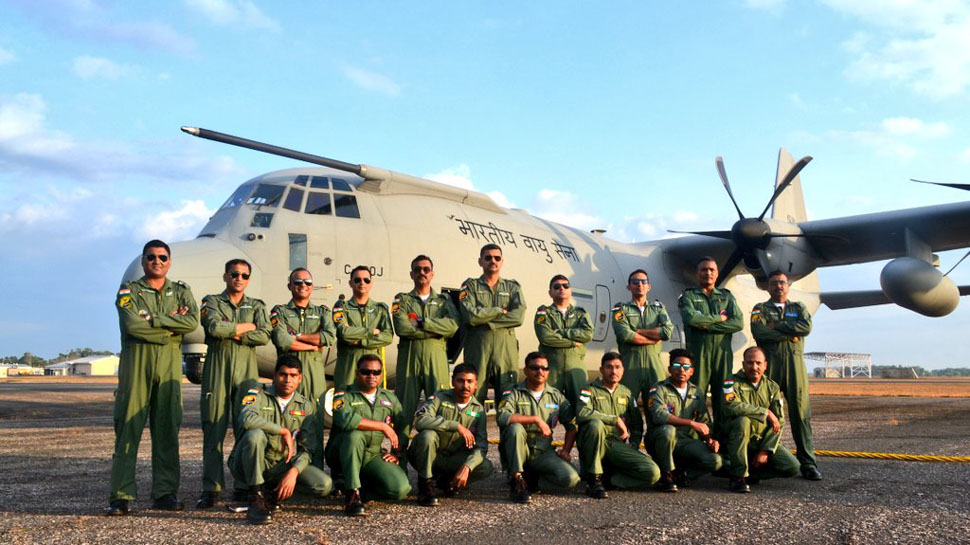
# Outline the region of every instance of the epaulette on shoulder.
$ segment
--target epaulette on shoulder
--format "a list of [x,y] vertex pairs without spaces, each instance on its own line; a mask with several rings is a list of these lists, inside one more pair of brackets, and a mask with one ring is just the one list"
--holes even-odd
[[181,280],[176,280],[174,283],[179,286],[186,288],[190,287],[188,285],[188,284]]
[[338,299],[334,304],[332,308],[335,310],[340,309],[342,309],[345,300],[343,299]]
[[662,302],[659,299],[655,299],[651,304],[651,306],[662,308],[664,308],[664,306]]

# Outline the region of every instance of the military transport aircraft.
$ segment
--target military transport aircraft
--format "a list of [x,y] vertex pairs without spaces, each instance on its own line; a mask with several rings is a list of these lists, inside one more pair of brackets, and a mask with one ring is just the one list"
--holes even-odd
[[[808,222],[798,173],[812,158],[796,162],[784,148],[779,154],[774,194],[758,217],[746,217],[734,199],[722,159],[715,160],[718,174],[740,217],[730,230],[698,232],[686,237],[625,244],[605,237],[601,231],[588,232],[501,207],[484,194],[374,167],[342,162],[199,128],[182,127],[187,134],[322,165],[271,172],[243,182],[211,218],[194,240],[173,243],[172,278],[188,282],[197,297],[223,291],[223,263],[235,257],[249,260],[254,273],[246,294],[262,299],[269,307],[290,300],[286,284],[290,269],[306,266],[315,278],[314,301],[332,306],[338,298],[351,296],[347,280],[353,266],[368,265],[375,279],[370,297],[388,303],[396,293],[412,289],[408,266],[415,255],[428,254],[435,261],[435,287],[455,297],[463,279],[481,274],[477,264],[479,248],[488,242],[500,245],[506,258],[502,275],[519,280],[530,310],[548,301],[548,281],[554,274],[565,274],[571,280],[575,302],[590,311],[595,327],[586,362],[595,369],[603,352],[615,347],[609,312],[612,305],[630,298],[625,285],[629,272],[640,267],[650,272],[651,296],[667,306],[676,329],[665,350],[683,346],[683,329],[676,304],[680,292],[694,283],[696,259],[712,255],[721,265],[721,282],[731,289],[744,311],[767,297],[761,287],[770,271],[783,270],[793,282],[791,297],[804,302],[813,313],[822,302],[834,309],[892,302],[928,316],[944,316],[957,307],[960,290],[939,271],[935,252],[970,246],[970,202],[932,206]],[[881,273],[881,291],[820,293],[816,268],[891,259]],[[206,349],[202,329],[185,337],[183,348],[188,378],[198,382]],[[526,322],[517,332],[522,355],[538,347],[528,310]],[[272,345],[258,349],[261,374],[270,376],[275,355]],[[733,337],[736,354],[754,342],[748,329]],[[137,257],[123,274],[126,282],[142,274]],[[461,331],[449,345],[449,359],[460,358]],[[396,359],[393,344],[385,355],[392,380]],[[335,358],[335,349],[330,349],[328,371]]]

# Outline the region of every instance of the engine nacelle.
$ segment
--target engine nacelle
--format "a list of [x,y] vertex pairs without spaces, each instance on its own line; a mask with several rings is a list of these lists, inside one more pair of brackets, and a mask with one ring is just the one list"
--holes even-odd
[[881,270],[880,281],[882,290],[891,301],[900,306],[930,317],[939,317],[951,313],[959,304],[959,290],[955,284],[935,267],[927,262],[911,257],[901,257],[891,261]]

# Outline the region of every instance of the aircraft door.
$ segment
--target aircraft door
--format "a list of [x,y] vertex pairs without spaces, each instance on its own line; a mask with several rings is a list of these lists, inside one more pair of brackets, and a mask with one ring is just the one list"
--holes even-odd
[[594,328],[593,341],[600,342],[605,340],[608,334],[610,327],[610,312],[611,306],[610,295],[608,287],[603,285],[597,285],[595,289],[595,312],[593,316]]

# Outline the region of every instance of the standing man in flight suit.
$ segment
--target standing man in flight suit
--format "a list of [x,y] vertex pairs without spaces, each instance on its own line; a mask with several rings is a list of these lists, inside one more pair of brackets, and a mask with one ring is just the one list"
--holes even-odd
[[[315,431],[318,438],[323,438],[323,409],[321,403],[327,388],[325,373],[326,349],[336,343],[336,331],[330,309],[325,305],[312,305],[310,299],[314,289],[312,276],[306,268],[297,268],[290,273],[287,286],[293,298],[287,304],[274,306],[269,316],[272,326],[272,340],[277,350],[278,357],[288,354],[296,355],[302,363],[302,377],[299,387],[300,395],[318,404],[314,414]],[[320,469],[324,466],[322,444],[308,445],[311,450],[313,464]]]
[[515,386],[517,378],[518,342],[514,332],[523,322],[526,305],[519,283],[514,280],[498,277],[503,264],[502,248],[495,244],[486,244],[481,248],[478,262],[482,269],[482,275],[477,278],[468,278],[462,285],[460,295],[462,317],[469,328],[464,344],[464,362],[476,368],[479,381],[478,400],[484,403],[489,385],[494,389],[496,404],[504,392]]
[[556,275],[550,280],[549,293],[553,300],[553,305],[541,305],[537,310],[534,321],[534,329],[540,344],[539,350],[547,356],[550,367],[548,383],[560,390],[576,408],[580,391],[587,386],[587,375],[585,365],[586,344],[592,340],[594,328],[586,309],[572,305],[571,288],[568,278],[563,275]]
[[812,436],[808,380],[804,356],[804,337],[811,332],[811,315],[802,303],[788,300],[789,284],[787,276],[779,270],[769,274],[768,285],[770,300],[755,305],[751,313],[751,329],[758,346],[764,350],[768,363],[767,377],[780,385],[788,404],[788,414],[802,475],[805,479],[817,481],[823,479],[817,467]]
[[678,486],[688,488],[690,480],[706,473],[714,472],[722,466],[723,461],[718,452],[720,445],[710,434],[710,418],[708,414],[706,396],[698,395],[698,389],[688,381],[693,373],[692,357],[686,349],[678,348],[670,351],[669,377],[650,390],[647,404],[648,424],[647,445],[664,475],[658,486],[663,492],[678,492]]
[[696,264],[698,287],[687,288],[680,297],[679,303],[682,319],[685,329],[687,350],[694,356],[694,373],[691,380],[697,387],[699,396],[705,396],[710,385],[714,424],[714,438],[723,439],[725,433],[722,416],[723,398],[721,386],[732,375],[734,363],[731,343],[732,335],[744,328],[743,315],[734,297],[729,290],[715,287],[718,276],[718,267],[713,258],[703,257]]
[[449,296],[434,292],[430,284],[434,277],[433,262],[428,256],[419,255],[412,260],[410,275],[415,287],[411,292],[396,294],[391,307],[391,312],[394,328],[400,338],[397,361],[395,394],[402,403],[404,417],[407,423],[403,435],[407,441],[422,388],[426,397],[448,387],[448,374],[447,340],[458,331],[460,317]]
[[384,303],[375,302],[369,298],[372,280],[372,276],[368,267],[360,264],[351,271],[350,278],[352,293],[350,300],[338,300],[333,307],[333,319],[337,335],[337,358],[334,375],[334,388],[339,389],[347,389],[355,383],[355,375],[356,363],[363,355],[370,354],[376,355],[393,340],[393,330],[388,308]]
[[777,477],[791,477],[799,473],[799,462],[781,442],[781,436],[784,419],[783,403],[779,385],[763,375],[767,365],[763,350],[755,346],[744,350],[742,370],[725,381],[723,391],[725,403],[724,410],[726,419],[727,443],[726,453],[730,467],[730,490],[739,493],[750,492],[749,480],[753,484],[759,480]]
[[302,376],[302,363],[296,355],[288,354],[277,359],[272,386],[255,388],[237,403],[242,407],[238,429],[242,431],[229,458],[229,466],[236,482],[248,486],[249,506],[247,517],[252,524],[265,524],[271,522],[273,509],[291,496],[295,490],[319,498],[328,497],[332,484],[330,477],[322,470],[311,464],[312,452],[310,446],[321,441],[321,437],[316,435],[314,420],[317,403],[301,395],[298,391]]
[[629,388],[637,407],[629,426],[630,435],[629,440],[630,444],[639,449],[644,432],[644,417],[640,415],[640,408],[646,405],[647,391],[666,376],[667,372],[661,359],[662,341],[669,340],[674,328],[665,308],[659,300],[649,303],[647,298],[650,288],[648,273],[641,268],[629,273],[627,289],[631,294],[631,302],[619,303],[613,307],[613,328],[622,361],[626,368],[622,381],[623,385]]
[[625,442],[629,435],[627,424],[634,416],[640,418],[639,409],[629,389],[621,384],[624,368],[619,353],[607,352],[601,359],[601,378],[597,379],[581,392],[577,415],[579,426],[578,444],[582,468],[587,480],[587,495],[596,499],[607,498],[606,486],[628,489],[651,486],[658,480],[660,473],[656,463],[645,453]]
[[245,295],[251,273],[251,265],[243,259],[232,259],[226,263],[223,278],[227,288],[222,293],[204,297],[200,310],[202,327],[205,331],[207,350],[201,388],[201,415],[203,438],[202,494],[195,507],[201,509],[210,508],[218,503],[220,492],[225,488],[223,465],[223,444],[231,415],[235,438],[240,437],[239,418],[241,392],[256,386],[258,375],[255,347],[267,344],[270,339],[270,323],[263,301]]
[[[336,475],[342,475],[344,484],[345,513],[352,516],[364,516],[363,493],[372,498],[403,500],[410,491],[407,473],[401,466],[404,420],[400,402],[392,392],[379,387],[383,371],[383,364],[375,354],[364,354],[357,363],[357,382],[348,389],[335,391],[333,406],[333,425],[326,449],[327,463]],[[390,441],[391,451],[381,449],[385,437]]]
[[177,498],[180,476],[178,434],[182,416],[181,380],[182,376],[181,355],[182,336],[195,330],[199,324],[199,312],[191,289],[181,281],[171,281],[165,278],[171,266],[171,253],[168,245],[158,240],[153,240],[144,245],[141,262],[145,274],[139,280],[123,283],[118,292],[116,301],[121,333],[121,352],[114,409],[115,442],[111,473],[109,505],[104,512],[109,516],[127,515],[136,496],[135,472],[138,446],[146,422],[150,422],[152,441],[152,496],[154,509],[181,510],[184,506]]

